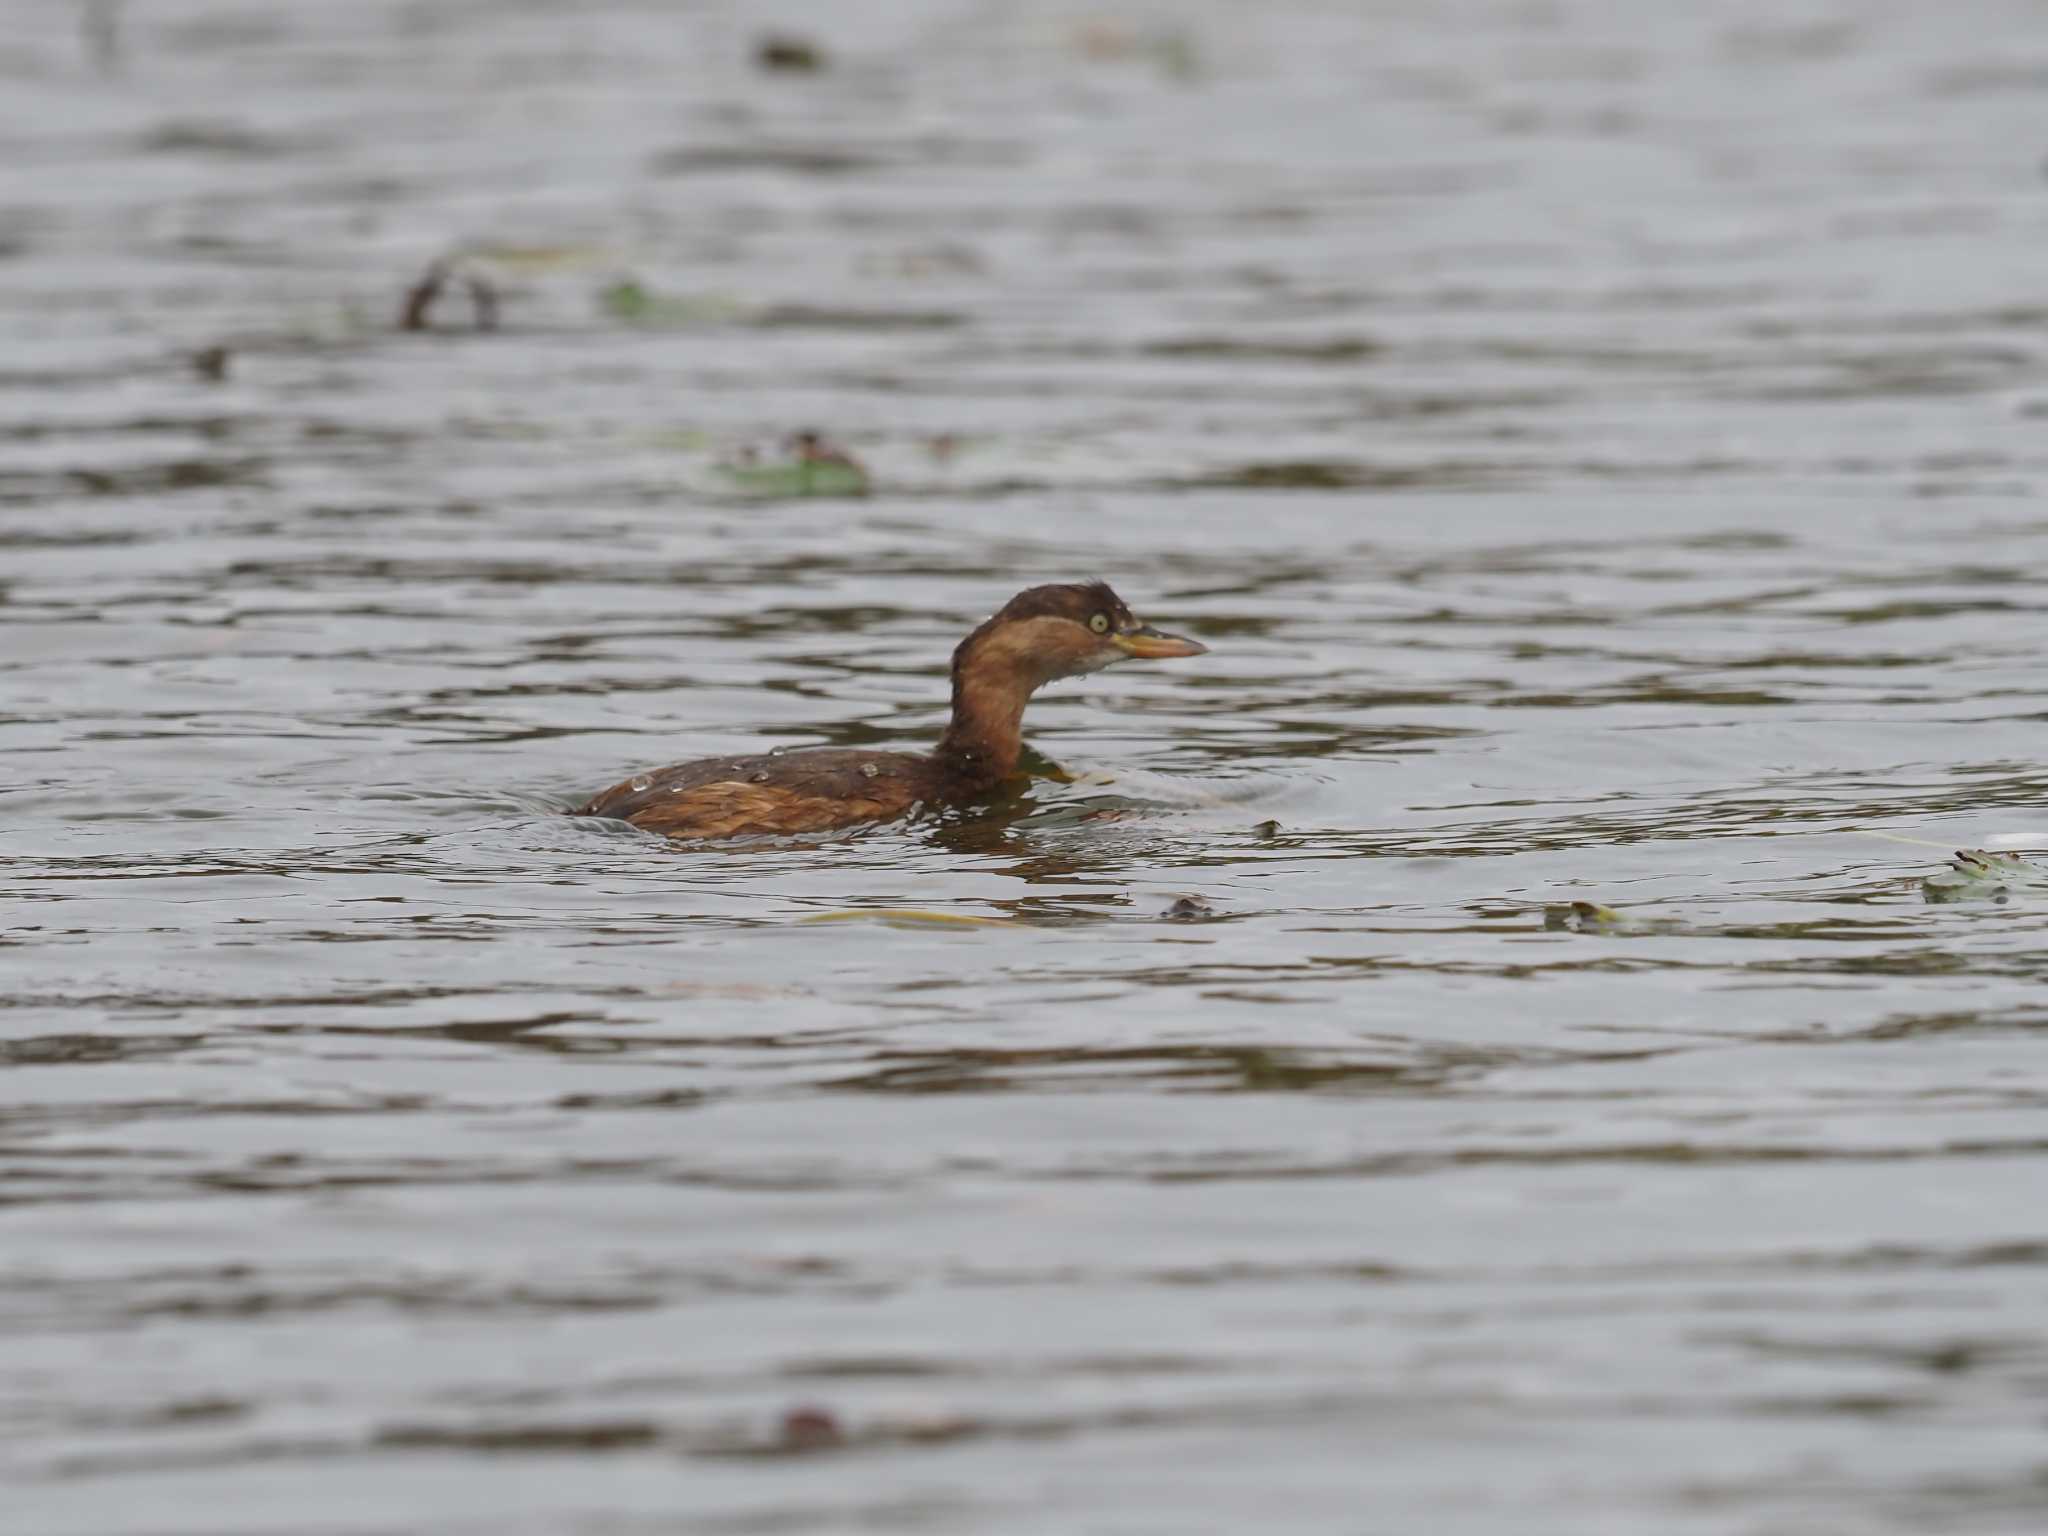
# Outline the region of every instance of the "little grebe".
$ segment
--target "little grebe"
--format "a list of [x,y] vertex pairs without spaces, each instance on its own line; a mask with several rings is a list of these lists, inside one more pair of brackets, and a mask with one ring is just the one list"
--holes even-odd
[[1204,654],[1205,645],[1143,625],[1107,585],[1096,583],[1038,586],[1021,592],[959,644],[952,657],[952,719],[933,753],[919,754],[821,748],[683,763],[632,778],[600,793],[573,814],[622,819],[650,832],[693,838],[820,831],[902,815],[914,806],[968,801],[1014,775],[1022,747],[1021,720],[1029,696],[1043,684],[1131,659],[1153,660]]

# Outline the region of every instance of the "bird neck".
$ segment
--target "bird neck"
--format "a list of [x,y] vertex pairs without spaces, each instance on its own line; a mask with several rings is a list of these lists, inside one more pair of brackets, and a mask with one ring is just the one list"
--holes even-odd
[[953,774],[977,786],[991,786],[1015,774],[1022,748],[1021,720],[1033,686],[1005,657],[977,657],[972,636],[955,656],[952,677],[952,715],[935,754]]

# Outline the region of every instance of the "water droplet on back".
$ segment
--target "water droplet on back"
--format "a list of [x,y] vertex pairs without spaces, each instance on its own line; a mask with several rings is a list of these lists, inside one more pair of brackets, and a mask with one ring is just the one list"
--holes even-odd
[[870,779],[876,778],[881,772],[879,765],[873,762],[865,762],[860,765],[860,770],[863,776]]
[[647,790],[650,786],[651,778],[644,776],[637,776],[630,780],[629,786],[632,791],[638,792]]

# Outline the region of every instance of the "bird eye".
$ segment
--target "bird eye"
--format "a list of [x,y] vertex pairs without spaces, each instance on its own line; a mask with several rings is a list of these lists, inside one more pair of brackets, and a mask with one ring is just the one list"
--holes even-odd
[[1089,626],[1092,631],[1098,634],[1106,634],[1112,626],[1107,613],[1097,612],[1089,620]]

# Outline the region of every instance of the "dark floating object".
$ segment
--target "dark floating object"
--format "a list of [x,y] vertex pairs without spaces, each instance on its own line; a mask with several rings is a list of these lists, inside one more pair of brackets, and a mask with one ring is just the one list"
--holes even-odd
[[467,290],[471,304],[473,328],[480,332],[496,330],[498,324],[499,296],[496,287],[481,273],[445,256],[433,261],[407,294],[399,321],[401,330],[415,332],[428,330],[432,310],[444,289],[458,282]]
[[775,72],[817,73],[828,65],[828,56],[823,48],[809,40],[793,34],[770,32],[762,35],[757,41],[755,49],[755,63],[761,70]]
[[832,442],[816,431],[805,430],[792,435],[788,445],[797,463],[806,473],[807,481],[815,480],[820,472],[836,472],[843,477],[857,480],[863,492],[867,488],[868,476],[864,465],[846,449]]
[[210,382],[221,382],[226,379],[232,354],[226,345],[215,345],[204,348],[193,354],[191,361],[195,371],[201,378]]
[[846,1435],[837,1418],[829,1409],[816,1405],[800,1405],[787,1411],[782,1418],[777,1439],[777,1448],[794,1453],[814,1452],[842,1447],[846,1442]]
[[1195,895],[1185,895],[1176,899],[1167,909],[1165,915],[1168,920],[1191,921],[1214,917],[1213,907],[1204,899]]
[[1086,674],[1125,660],[1158,660],[1204,654],[1206,646],[1141,623],[1106,583],[1035,586],[1020,593],[961,642],[952,656],[952,717],[934,752],[924,754],[824,748],[682,763],[631,778],[597,795],[572,814],[622,819],[648,831],[687,839],[818,832],[904,816],[915,809],[973,801],[1016,775],[1022,750],[1021,719],[1032,692],[1055,679]]
[[1281,835],[1282,828],[1279,822],[1273,819],[1268,819],[1255,824],[1252,829],[1253,835],[1262,839],[1271,839]]

